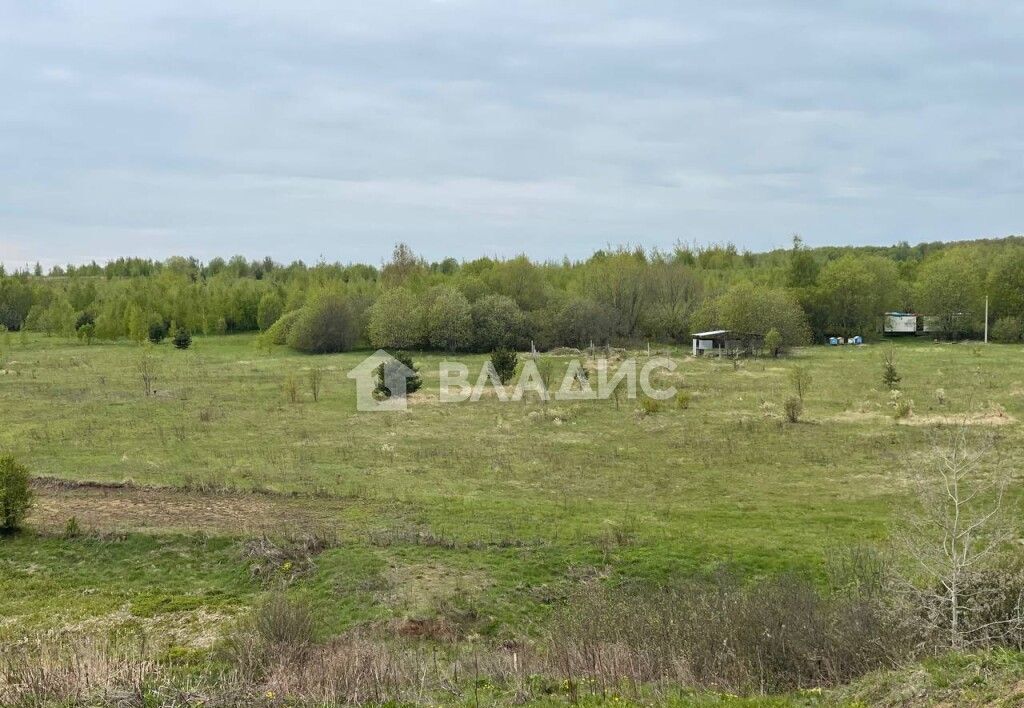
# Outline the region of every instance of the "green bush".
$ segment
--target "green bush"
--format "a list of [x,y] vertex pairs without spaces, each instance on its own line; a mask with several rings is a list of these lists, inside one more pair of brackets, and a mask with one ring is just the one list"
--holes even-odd
[[640,410],[643,415],[652,415],[662,411],[662,405],[660,401],[649,397],[642,397],[640,400]]
[[891,396],[890,405],[893,410],[893,417],[898,420],[907,418],[911,416],[913,408],[913,402],[909,399],[905,398],[899,390],[893,390]]
[[175,332],[172,341],[174,346],[180,350],[186,350],[191,346],[192,340],[191,333],[186,329],[180,326]]
[[692,399],[690,392],[686,391],[678,391],[675,397],[676,407],[681,410],[685,410],[689,408]]
[[484,352],[515,347],[523,338],[524,316],[515,300],[509,297],[500,295],[487,295],[471,305],[473,347],[478,351]]
[[283,345],[287,344],[288,337],[294,324],[297,320],[301,313],[301,310],[293,310],[279,317],[265,332],[264,336],[269,343],[279,345]]
[[1010,343],[1019,343],[1024,335],[1024,323],[1019,317],[1004,317],[998,319],[994,324],[991,331],[992,339],[997,342]]
[[154,344],[159,344],[168,336],[168,325],[162,321],[152,321],[148,328],[148,340]]
[[803,412],[803,403],[799,396],[792,396],[787,398],[784,404],[784,408],[787,419],[791,423],[798,423]]
[[890,390],[895,390],[900,382],[902,377],[899,374],[895,365],[895,349],[891,346],[883,356],[883,367],[882,382],[885,387]]
[[275,292],[268,292],[263,295],[259,301],[257,313],[257,322],[258,326],[261,331],[266,331],[276,323],[283,314],[284,304],[280,296]]
[[515,375],[516,370],[518,363],[518,358],[516,352],[506,349],[497,349],[490,354],[490,362],[502,384],[506,384],[510,382]]
[[20,464],[11,456],[0,457],[0,531],[13,531],[20,528],[32,503],[33,496],[29,481],[29,474],[27,468]]
[[406,379],[406,394],[410,394],[420,389],[422,385],[422,380],[418,374],[418,368],[414,363],[410,354],[403,352],[397,352],[392,355],[393,360],[380,364],[376,370],[377,383],[375,387],[375,393],[382,398],[388,398],[392,395],[390,389],[386,386],[386,382],[391,376],[391,369],[399,369],[403,365],[416,373]]
[[293,349],[307,353],[334,353],[348,351],[354,347],[358,339],[358,328],[357,319],[350,304],[343,296],[336,294],[325,294],[318,297],[302,308],[289,333],[287,343]]

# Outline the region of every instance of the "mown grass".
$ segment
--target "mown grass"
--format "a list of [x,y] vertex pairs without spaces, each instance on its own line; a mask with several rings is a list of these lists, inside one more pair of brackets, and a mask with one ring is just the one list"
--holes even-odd
[[[326,637],[354,626],[446,614],[461,619],[466,634],[501,638],[532,634],[574,586],[593,579],[659,581],[729,565],[751,578],[793,570],[819,576],[831,549],[886,542],[890,522],[911,504],[905,475],[942,419],[971,412],[979,417],[976,428],[995,433],[1004,462],[1020,470],[1024,395],[1024,347],[898,342],[897,359],[904,395],[915,402],[912,418],[899,423],[890,416],[889,393],[880,387],[882,346],[806,349],[787,359],[693,360],[674,349],[679,365],[672,381],[690,394],[690,406],[641,415],[635,402],[499,402],[447,405],[437,403],[439,355],[417,355],[425,383],[407,413],[356,413],[353,383],[344,376],[364,354],[309,357],[279,349],[262,353],[249,336],[198,338],[188,353],[159,345],[155,395],[145,396],[136,367],[141,348],[128,343],[91,345],[33,336],[4,352],[5,372],[0,377],[0,451],[16,455],[38,476],[93,482],[133,482],[144,500],[147,484],[208,494],[215,515],[217,499],[284,494],[290,506],[310,510],[301,523],[330,529],[338,538],[287,591],[312,602]],[[229,623],[269,589],[265,579],[253,577],[242,544],[253,532],[242,523],[208,538],[196,534],[184,505],[180,525],[163,509],[158,529],[116,535],[119,515],[96,515],[97,534],[66,540],[54,535],[64,520],[59,493],[29,521],[44,532],[0,539],[0,638],[34,630],[86,626],[162,628],[192,622],[195,634]],[[789,368],[805,365],[813,377],[801,424],[786,423],[780,406],[790,394]],[[320,402],[288,403],[281,384],[315,365],[326,370]],[[475,373],[485,358],[460,355]],[[281,534],[300,522],[282,516]]]

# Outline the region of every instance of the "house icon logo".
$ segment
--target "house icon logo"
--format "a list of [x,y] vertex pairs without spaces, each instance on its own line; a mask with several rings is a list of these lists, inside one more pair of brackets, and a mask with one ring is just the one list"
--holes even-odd
[[348,373],[347,377],[356,381],[356,393],[357,411],[364,412],[399,411],[407,410],[407,387],[408,379],[417,373],[382,349],[375,352],[361,362]]

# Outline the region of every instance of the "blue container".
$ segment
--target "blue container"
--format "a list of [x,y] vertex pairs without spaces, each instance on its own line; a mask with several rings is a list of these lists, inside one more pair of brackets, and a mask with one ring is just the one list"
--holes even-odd
[[853,343],[857,345],[859,345],[863,344],[863,337],[858,335],[853,338]]
[[838,344],[838,339],[835,337],[830,337],[829,340],[829,345],[832,346],[837,346]]

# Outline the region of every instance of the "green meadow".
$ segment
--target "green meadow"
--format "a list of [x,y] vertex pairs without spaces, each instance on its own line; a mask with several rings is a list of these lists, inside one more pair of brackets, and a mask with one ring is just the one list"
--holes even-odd
[[[862,545],[886,547],[892,522],[912,505],[907,474],[943,424],[963,418],[978,434],[995,434],[1002,461],[1020,470],[1024,408],[1024,347],[900,341],[894,343],[903,396],[913,402],[910,417],[894,419],[891,394],[881,385],[883,342],[859,347],[811,347],[779,359],[693,359],[685,349],[665,350],[679,365],[659,381],[685,393],[650,413],[637,401],[543,402],[530,393],[521,401],[438,402],[438,354],[413,355],[425,383],[404,412],[357,413],[354,383],[345,376],[367,353],[312,356],[259,348],[252,336],[199,337],[187,352],[165,344],[148,349],[156,364],[152,395],[147,395],[138,368],[144,349],[135,344],[85,344],[35,335],[8,343],[0,360],[0,450],[28,464],[35,479],[36,502],[26,532],[0,539],[0,642],[43,632],[133,632],[163,637],[167,653],[200,658],[279,583],[316,609],[318,637],[455,616],[476,641],[494,643],[538,636],[559,604],[583,583],[672,580],[727,567],[751,579],[792,571],[818,579],[837,550]],[[261,539],[295,539],[306,533],[331,540],[313,560],[267,564],[251,549]],[[812,375],[800,423],[787,422],[782,403],[793,394],[789,371],[799,365]],[[324,371],[320,399],[314,402],[305,381],[314,366]],[[484,356],[458,356],[476,376]],[[289,376],[298,381],[299,399],[292,403],[285,389]],[[573,357],[541,355],[562,372]]]

